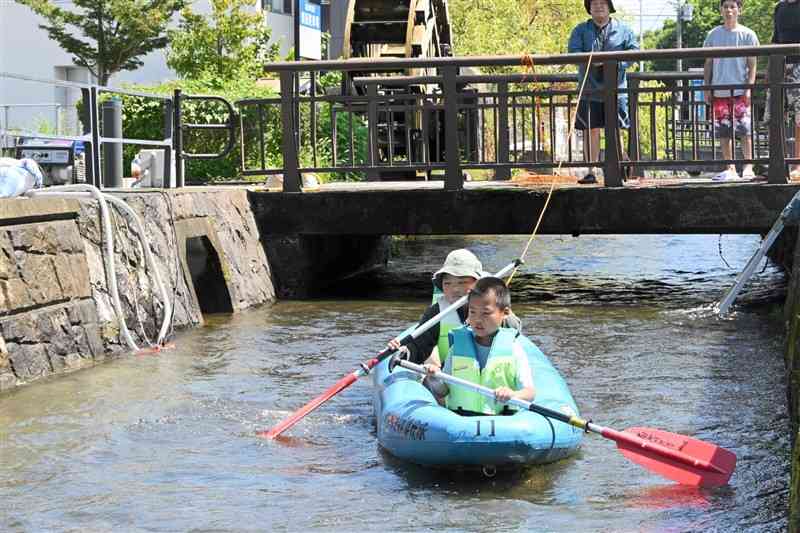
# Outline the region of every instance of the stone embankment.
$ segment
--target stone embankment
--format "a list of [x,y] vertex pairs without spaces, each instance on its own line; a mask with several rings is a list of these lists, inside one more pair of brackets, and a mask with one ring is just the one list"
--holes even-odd
[[791,281],[789,286],[785,308],[785,315],[787,334],[785,357],[787,385],[787,399],[791,425],[792,439],[791,471],[790,482],[789,529],[790,533],[800,533],[800,238],[799,236],[794,249],[791,274]]
[[[90,366],[130,349],[121,339],[120,328],[110,294],[104,261],[103,233],[97,201],[40,197],[0,201],[0,392],[51,375]],[[174,308],[169,318],[172,329],[202,324],[203,312],[236,311],[273,301],[275,294],[270,269],[245,189],[203,189],[158,192],[113,193],[127,202],[144,222],[145,237]],[[145,263],[144,253],[133,226],[123,217],[115,214],[112,221],[115,254],[116,278],[125,321],[137,345],[144,348],[157,338],[164,316],[165,304]]]

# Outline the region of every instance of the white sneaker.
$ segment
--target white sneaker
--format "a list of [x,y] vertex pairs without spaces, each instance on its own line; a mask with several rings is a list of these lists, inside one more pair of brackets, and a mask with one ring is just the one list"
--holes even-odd
[[726,169],[712,177],[712,181],[722,181],[735,180],[740,178],[737,172],[733,170]]

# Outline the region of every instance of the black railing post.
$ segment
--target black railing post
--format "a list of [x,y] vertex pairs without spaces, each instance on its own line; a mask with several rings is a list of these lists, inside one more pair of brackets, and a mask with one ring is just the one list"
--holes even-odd
[[[639,91],[641,81],[637,78],[629,79],[629,111],[630,125],[628,139],[628,154],[631,161],[639,161],[640,157],[639,132],[638,107],[639,95]],[[635,165],[630,168],[630,176],[639,176],[640,169]]]
[[[496,159],[498,164],[508,164],[510,160],[509,151],[509,133],[508,110],[508,82],[499,82],[497,85],[498,96],[497,101],[498,125],[498,132],[497,155]],[[495,174],[495,180],[509,180],[511,172],[509,167],[497,167]]]
[[446,161],[445,190],[454,191],[463,189],[463,177],[460,162],[458,127],[458,94],[457,85],[458,67],[454,66],[442,67],[444,104],[445,159]]
[[170,141],[170,145],[164,147],[164,163],[162,188],[171,188],[171,172],[173,152],[172,145],[174,141],[174,130],[173,126],[174,116],[174,109],[173,100],[169,99],[164,101],[164,133],[163,138]]
[[771,118],[769,125],[769,140],[770,150],[768,182],[775,184],[787,184],[787,167],[785,155],[784,109],[784,97],[783,86],[785,59],[785,55],[770,55],[768,69],[770,96],[768,104]]
[[621,143],[619,134],[618,113],[618,72],[619,66],[618,61],[611,60],[603,62],[604,82],[605,139],[604,183],[606,187],[622,187],[622,172],[620,164],[621,154]]
[[[378,138],[379,134],[378,121],[378,107],[377,84],[373,83],[369,83],[366,88],[368,99],[367,107],[368,133],[368,167],[374,167],[378,164],[379,153]],[[374,170],[368,170],[367,175],[367,181],[375,181],[379,180],[379,173]]]
[[294,92],[293,71],[282,71],[280,75],[282,131],[282,148],[284,164],[283,187],[283,192],[301,192],[301,185],[300,181],[297,135],[296,129],[294,100],[297,96]]
[[[123,173],[123,143],[106,141],[103,144],[102,156],[103,170],[103,181],[105,186],[111,188],[121,188],[123,184],[122,179]],[[106,138],[123,138],[122,123],[122,100],[114,96],[105,100],[102,104],[102,135]]]
[[[93,115],[91,111],[91,106],[92,100],[91,93],[89,88],[81,88],[81,99],[82,105],[80,111],[80,115],[79,119],[82,126],[82,134],[85,136],[92,135],[94,128]],[[86,182],[90,184],[95,184],[94,155],[94,141],[88,141],[85,146],[85,154]]]
[[101,150],[100,141],[100,126],[98,116],[98,95],[97,86],[93,85],[90,89],[89,94],[89,114],[91,126],[92,144],[91,162],[92,170],[92,185],[98,188],[102,188],[102,179],[100,165],[101,165],[100,154]]
[[176,89],[173,94],[173,146],[175,162],[175,184],[176,188],[180,188],[184,186],[183,152],[183,136],[182,113],[182,90]]

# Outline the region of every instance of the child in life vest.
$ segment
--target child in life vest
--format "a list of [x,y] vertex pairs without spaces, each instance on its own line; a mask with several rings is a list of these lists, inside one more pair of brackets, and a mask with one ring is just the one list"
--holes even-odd
[[[433,283],[443,292],[435,303],[426,309],[419,321],[420,325],[437,315],[444,309],[468,293],[482,275],[482,263],[471,251],[464,249],[458,249],[449,253],[442,267],[433,274]],[[441,368],[443,361],[449,350],[448,335],[450,331],[464,325],[467,313],[466,307],[462,306],[444,316],[440,322],[418,337],[410,341],[403,350],[408,352],[407,358],[418,365],[427,362]],[[398,340],[394,339],[388,343],[388,347],[398,350],[402,348]]]
[[445,393],[445,404],[451,410],[482,414],[499,414],[504,410],[503,402],[513,398],[530,401],[534,398],[535,392],[532,374],[525,350],[517,340],[518,333],[515,329],[500,327],[511,312],[510,301],[510,292],[503,280],[493,277],[484,277],[479,280],[469,292],[467,326],[451,331],[450,336],[451,347],[443,369],[445,373],[494,389],[496,402],[473,391],[455,386],[449,386],[432,378],[431,374],[439,368],[433,364],[425,365],[432,390]]

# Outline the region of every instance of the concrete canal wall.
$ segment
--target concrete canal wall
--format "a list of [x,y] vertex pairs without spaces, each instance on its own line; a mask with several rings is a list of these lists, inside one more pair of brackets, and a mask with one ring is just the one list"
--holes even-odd
[[[43,198],[0,200],[0,392],[38,379],[92,365],[130,349],[122,340],[104,267],[103,238],[97,201],[96,200]],[[169,298],[173,301],[172,326],[177,329],[202,324],[204,312],[236,311],[273,301],[275,294],[271,272],[245,189],[205,189],[160,192],[116,193],[141,217],[149,246]],[[116,278],[125,321],[136,344],[142,347],[157,338],[166,306],[146,265],[142,247],[131,225],[122,216],[114,216],[112,222],[115,251]]]
[[793,254],[791,277],[785,308],[785,315],[787,334],[785,357],[787,384],[787,400],[793,438],[793,444],[791,460],[789,525],[790,533],[800,533],[800,235],[798,235]]

